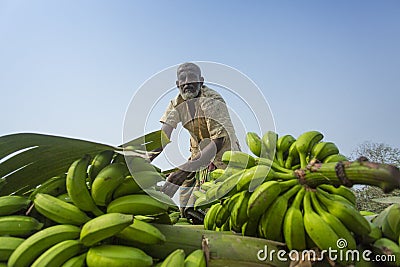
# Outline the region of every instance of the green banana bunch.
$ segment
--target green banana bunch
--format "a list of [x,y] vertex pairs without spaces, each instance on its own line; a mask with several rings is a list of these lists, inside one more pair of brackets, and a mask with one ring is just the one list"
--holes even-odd
[[177,267],[184,267],[185,265],[184,260],[185,262],[185,253],[183,249],[176,249],[167,256],[164,260],[160,266],[163,267],[168,267],[172,266]]
[[238,200],[240,196],[240,193],[237,193],[232,196],[222,201],[221,204],[222,207],[218,210],[218,212],[215,216],[215,223],[216,227],[220,227],[220,228],[227,222],[233,211],[233,208]]
[[255,156],[259,157],[261,153],[262,145],[262,141],[260,137],[257,133],[251,132],[247,132],[246,137],[246,143],[250,150]]
[[55,266],[60,266],[68,260],[73,257],[80,254],[85,252],[87,249],[77,240],[66,240],[54,245],[48,249],[35,260],[31,266],[32,267]]
[[113,236],[120,232],[125,228],[131,224],[132,224],[134,219],[132,215],[123,214],[119,213],[106,213],[108,214],[101,215],[85,223],[82,228],[80,235],[80,240],[84,245],[88,247],[96,244],[101,241],[105,239]]
[[243,191],[237,194],[239,194],[238,200],[237,198],[236,202],[232,208],[232,211],[230,217],[230,222],[231,228],[240,232],[242,226],[248,219],[247,211],[248,203],[251,193],[247,191]]
[[332,196],[336,195],[330,195],[322,190],[317,190],[317,196],[321,203],[327,208],[328,212],[336,217],[351,231],[355,234],[359,236],[367,235],[370,233],[371,229],[370,225],[366,219],[352,205],[347,203],[343,201],[334,200]]
[[283,232],[282,228],[286,212],[288,208],[288,204],[290,200],[302,187],[300,184],[295,185],[284,193],[276,198],[274,201],[265,212],[260,219],[259,226],[259,235],[264,238],[271,240],[280,241],[280,242],[284,241],[283,238]]
[[67,172],[66,182],[66,186],[68,194],[73,203],[80,209],[84,211],[91,212],[97,216],[104,214],[96,205],[92,197],[86,184],[87,169],[88,169],[90,158],[87,154],[85,156],[73,162],[69,168]]
[[267,131],[262,137],[262,145],[261,152],[260,156],[264,158],[269,158],[267,159],[273,160],[275,156],[276,146],[278,138],[278,134],[273,131]]
[[299,154],[300,162],[302,170],[303,169],[305,169],[307,165],[307,161],[306,159],[307,157],[314,145],[321,141],[324,137],[323,134],[318,131],[309,131],[302,133],[297,139],[295,143],[296,145],[297,150]]
[[317,187],[331,194],[335,195],[339,195],[343,197],[349,201],[353,206],[356,206],[356,196],[354,191],[349,188],[342,185],[338,187],[336,187],[332,185],[327,184],[323,184]]
[[357,245],[356,246],[356,241],[349,229],[336,217],[324,209],[321,205],[318,200],[315,192],[311,191],[310,190],[311,199],[314,209],[320,216],[335,232],[338,236],[338,237],[346,240],[347,244],[346,248],[351,250],[355,250]]
[[17,237],[7,236],[0,236],[0,261],[8,261],[8,260],[10,256],[15,250],[25,239]]
[[86,265],[86,258],[87,252],[86,252],[79,255],[72,257],[64,263],[61,267],[85,267]]
[[[249,190],[249,186],[251,182],[259,185],[263,182],[264,182],[266,178],[269,174],[271,169],[270,166],[264,165],[257,165],[255,166],[245,170],[240,178],[237,182],[236,184],[236,188],[238,192],[245,190]],[[272,170],[271,173],[272,175]]]
[[317,193],[318,191],[320,195],[321,194],[325,195],[329,197],[334,201],[336,201],[343,202],[355,208],[356,208],[356,205],[350,201],[345,197],[344,197],[341,195],[333,193],[330,193],[324,190],[318,186],[316,189]]
[[184,261],[184,266],[187,267],[206,267],[207,263],[206,262],[206,258],[204,253],[203,250],[199,249],[197,249],[193,251],[188,255],[187,255]]
[[9,215],[0,217],[0,235],[8,235],[18,237],[25,237],[30,235],[42,229],[43,224],[33,217],[21,215]]
[[31,202],[32,201],[27,198],[22,196],[14,195],[10,195],[6,196],[1,196],[0,199],[0,216],[9,215],[11,215],[23,210],[27,209]]
[[252,167],[256,165],[256,161],[255,158],[248,154],[244,152],[240,151],[227,151],[223,153],[222,158],[222,162],[223,162],[229,166],[238,168],[245,169]]
[[166,240],[165,235],[160,232],[156,227],[151,224],[144,221],[139,220],[135,219],[133,223],[123,229],[123,230],[116,234],[116,237],[127,241],[138,242],[144,244],[163,244]]
[[255,220],[261,216],[278,196],[281,192],[281,187],[278,181],[267,181],[262,184],[253,191],[248,201],[247,214],[249,218],[253,218]]
[[34,202],[36,210],[43,215],[53,221],[62,224],[66,224],[81,225],[90,220],[89,216],[74,205],[63,201],[53,196],[46,194],[40,193],[35,196]]
[[87,253],[86,262],[88,267],[120,267],[135,266],[150,267],[153,263],[153,259],[148,255],[140,249],[132,247],[119,245],[102,245],[98,246],[91,247]]
[[102,206],[106,206],[112,200],[112,196],[114,191],[119,185],[123,183],[128,171],[126,165],[122,163],[113,163],[108,165],[101,170],[94,180],[92,184],[91,193],[93,199],[96,205]]
[[276,144],[276,157],[277,161],[281,167],[284,167],[285,165],[285,161],[287,157],[291,146],[296,140],[292,135],[286,134],[288,135],[284,135],[278,138]]
[[306,249],[306,240],[304,224],[303,219],[303,215],[301,207],[303,202],[303,200],[305,193],[305,189],[303,186],[297,193],[292,203],[288,209],[285,215],[283,223],[283,236],[286,244],[289,250],[302,250]]
[[91,185],[98,174],[103,168],[110,164],[114,156],[114,151],[112,150],[106,150],[99,152],[93,159],[90,164],[90,167],[88,171],[88,180],[90,187]]
[[315,161],[317,160],[322,162],[323,160],[329,156],[338,154],[339,152],[339,150],[337,146],[332,142],[319,142],[312,147],[311,154],[311,160],[309,161]]
[[140,194],[135,194],[133,195],[129,195],[120,197],[116,199],[109,203],[107,207],[107,213],[121,213],[137,215],[153,215],[167,212],[169,207],[166,203],[161,202],[152,197],[148,195]]
[[79,238],[80,232],[80,228],[76,226],[72,225],[68,225],[57,225],[49,227],[37,232],[30,236],[18,246],[15,250],[10,256],[8,263],[8,267],[27,267],[31,265],[35,260],[39,256],[48,249],[54,245],[61,242],[66,240],[70,240]]
[[39,193],[42,193],[54,196],[58,196],[59,195],[67,192],[66,185],[66,175],[62,175],[58,176],[55,176],[44,182],[31,193],[29,197],[30,200],[34,200],[35,196]]
[[303,200],[304,216],[304,226],[307,233],[311,240],[316,244],[318,248],[322,250],[335,249],[337,248],[337,241],[339,237],[329,224],[326,223],[314,210],[312,206],[310,192],[307,190]]

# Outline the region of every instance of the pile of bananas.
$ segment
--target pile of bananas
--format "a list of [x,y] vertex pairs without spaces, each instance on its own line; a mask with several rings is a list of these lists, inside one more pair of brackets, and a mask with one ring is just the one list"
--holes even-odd
[[[124,157],[111,151],[103,151],[92,158],[85,156],[73,162],[65,174],[50,179],[31,192],[29,196],[21,196],[13,195],[0,197],[0,263],[10,267],[18,267],[31,266],[35,267],[50,266],[150,266],[165,259],[155,259],[136,246],[143,245],[163,244],[166,240],[165,235],[150,222],[162,224],[171,224],[171,219],[178,213],[179,209],[171,198],[156,190],[158,181],[164,181],[164,176],[156,167],[139,157],[130,158],[130,172]],[[204,253],[197,252],[189,256],[184,260],[193,264],[187,266],[205,266]]]
[[[302,250],[316,248],[323,250],[334,249],[355,250],[359,244],[376,242],[380,237],[380,231],[356,209],[356,198],[354,193],[349,187],[342,185],[354,181],[360,183],[373,184],[372,178],[379,172],[379,168],[366,170],[356,162],[352,170],[342,178],[337,166],[344,161],[349,163],[347,158],[339,153],[338,147],[332,142],[324,142],[322,133],[315,131],[309,131],[302,134],[296,139],[290,135],[278,136],[275,132],[269,131],[261,139],[256,133],[247,133],[246,142],[253,155],[239,151],[226,151],[222,159],[227,165],[227,169],[218,169],[210,173],[208,182],[204,183],[199,191],[194,192],[197,198],[194,208],[207,210],[204,222],[205,229],[219,231],[233,231],[242,235],[262,238],[285,243],[289,250]],[[317,164],[319,172],[313,172]],[[396,235],[397,241],[400,231],[400,227]]]

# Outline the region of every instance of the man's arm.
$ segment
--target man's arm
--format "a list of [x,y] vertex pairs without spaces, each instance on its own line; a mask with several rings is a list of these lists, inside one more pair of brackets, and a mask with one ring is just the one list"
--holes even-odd
[[[163,123],[161,130],[163,130],[166,135],[168,138],[169,139],[171,138],[172,132],[174,128],[170,125],[166,123]],[[150,156],[150,161],[152,161],[163,151],[164,147],[165,146],[161,147],[152,151],[153,152],[157,152]]]

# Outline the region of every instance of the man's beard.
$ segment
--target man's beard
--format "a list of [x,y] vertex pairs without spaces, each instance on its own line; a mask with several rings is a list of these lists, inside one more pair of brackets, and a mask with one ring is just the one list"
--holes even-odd
[[181,95],[184,100],[192,99],[198,96],[200,91],[200,88],[195,88],[195,91],[193,91],[181,92]]

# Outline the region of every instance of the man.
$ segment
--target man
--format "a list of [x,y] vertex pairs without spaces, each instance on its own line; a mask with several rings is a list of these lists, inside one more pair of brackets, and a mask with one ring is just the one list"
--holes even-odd
[[[162,123],[162,129],[170,139],[173,129],[176,129],[178,123],[182,123],[183,127],[189,131],[190,135],[190,146],[191,156],[188,161],[179,167],[179,170],[169,175],[162,189],[163,192],[172,197],[181,185],[180,200],[180,205],[184,217],[188,208],[193,207],[195,199],[192,193],[194,187],[198,190],[202,182],[194,175],[196,171],[207,169],[212,170],[216,168],[226,168],[225,164],[221,160],[222,154],[228,150],[240,150],[239,144],[224,100],[220,94],[204,85],[204,79],[201,75],[201,70],[196,64],[190,63],[182,63],[177,70],[177,79],[176,84],[179,90],[179,95],[170,102],[164,114],[159,121]],[[151,158],[153,159],[159,154],[156,154]]]

